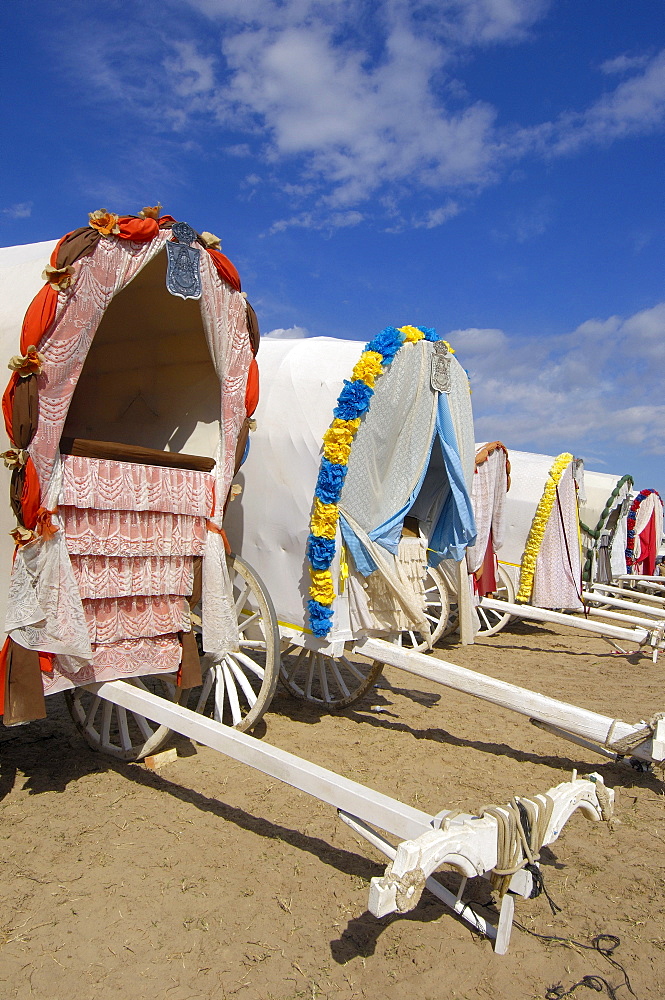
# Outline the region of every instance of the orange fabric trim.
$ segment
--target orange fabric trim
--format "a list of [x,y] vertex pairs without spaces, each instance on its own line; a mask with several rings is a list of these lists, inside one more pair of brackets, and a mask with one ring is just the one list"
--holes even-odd
[[246,416],[251,417],[255,411],[259,400],[259,369],[256,359],[253,357],[249,367],[245,398]]
[[224,529],[219,527],[212,521],[209,518],[206,523],[207,530],[221,535],[226,553],[231,554],[231,548]]
[[58,266],[57,261],[59,252],[62,245],[71,233],[66,233],[58,242],[51,255],[50,260],[50,264],[53,268]]
[[21,498],[21,502],[22,514],[25,527],[33,531],[37,524],[40,508],[40,487],[37,472],[31,458],[29,457],[25,466],[26,475]]
[[38,347],[42,338],[55,319],[58,294],[50,285],[46,284],[37,294],[32,301],[26,312],[22,328],[20,342],[20,354],[26,354],[28,347],[32,345]]
[[219,251],[208,247],[207,251],[211,258],[218,272],[223,279],[237,291],[241,291],[241,284],[240,277],[235,267],[229,259]]
[[53,669],[53,662],[55,654],[51,652],[38,652],[40,670],[45,673],[52,673]]
[[118,238],[131,241],[145,243],[149,242],[157,236],[159,229],[159,225],[156,220],[149,218],[143,219],[124,216],[120,218],[118,222],[119,229]]
[[176,222],[173,216],[166,214],[168,215],[161,216],[158,221],[160,228],[164,226],[167,222],[172,224]]
[[52,515],[54,512],[42,506],[40,506],[37,512],[36,519],[36,530],[39,535],[50,537],[56,533],[58,529],[52,522]]
[[11,443],[15,445],[13,438],[13,405],[15,392],[20,376],[18,372],[13,372],[2,398],[2,409],[5,425],[7,435]]

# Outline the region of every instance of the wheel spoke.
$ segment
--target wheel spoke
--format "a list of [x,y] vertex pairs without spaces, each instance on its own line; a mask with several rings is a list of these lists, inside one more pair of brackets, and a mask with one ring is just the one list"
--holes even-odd
[[222,667],[227,688],[228,697],[234,726],[238,724],[242,721],[242,716],[236,686],[231,671],[227,662],[228,658],[226,656]]
[[340,657],[340,662],[355,676],[357,680],[361,681],[365,681],[365,676],[359,668],[351,661],[345,656]]
[[320,656],[318,666],[319,677],[323,694],[323,698],[326,703],[330,703],[331,699],[328,686],[327,671],[327,658]]
[[116,713],[120,739],[121,748],[126,751],[131,749],[132,745],[129,733],[127,718],[127,713],[124,707],[116,706]]
[[113,705],[111,702],[104,700],[102,709],[101,728],[100,734],[102,746],[111,744],[110,733],[110,729]]
[[257,698],[255,693],[247,677],[239,666],[235,661],[233,654],[228,654],[226,660],[233,674],[243,691],[251,709],[256,702]]
[[215,679],[215,670],[211,667],[204,673],[203,682],[198,700],[194,710],[197,713],[202,713],[205,705],[207,701]]
[[[101,702],[101,697],[94,695],[85,716],[84,723],[84,728],[93,728],[92,724]],[[80,700],[81,692],[76,692],[79,699],[78,704],[81,704]]]
[[218,663],[213,669],[215,681],[214,694],[214,717],[217,722],[223,722],[224,705],[226,686],[225,675],[221,667]]
[[238,622],[238,629],[240,633],[244,632],[249,625],[261,618],[261,615],[259,611],[250,614],[245,618]]
[[343,678],[335,660],[331,658],[330,662],[333,675],[338,687],[344,698],[348,698],[351,692],[350,692]]
[[265,676],[265,672],[264,668],[250,657],[249,657],[240,651],[235,651],[232,655],[241,663],[245,665],[249,670],[262,680]]

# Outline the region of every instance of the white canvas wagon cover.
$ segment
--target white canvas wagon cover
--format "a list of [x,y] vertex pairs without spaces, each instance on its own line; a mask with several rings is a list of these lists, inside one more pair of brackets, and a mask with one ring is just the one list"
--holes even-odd
[[[396,563],[405,516],[416,518],[432,565],[443,559],[460,560],[476,535],[469,495],[474,466],[473,427],[468,377],[454,357],[448,356],[450,383],[448,392],[433,389],[431,375],[435,345],[431,340],[406,341],[376,380],[369,407],[358,422],[327,542],[333,554],[330,569],[334,590],[330,631],[317,633],[311,614],[312,585],[316,571],[311,562],[312,534],[319,499],[332,500],[325,490],[326,440],[336,422],[334,414],[346,415],[339,402],[363,351],[360,343],[326,338],[263,341],[260,354],[261,396],[248,457],[238,476],[243,498],[230,504],[224,521],[231,545],[256,567],[272,596],[281,626],[343,640],[378,627],[367,604],[366,580],[382,576],[397,594]],[[421,622],[423,614],[401,590],[402,611]]]

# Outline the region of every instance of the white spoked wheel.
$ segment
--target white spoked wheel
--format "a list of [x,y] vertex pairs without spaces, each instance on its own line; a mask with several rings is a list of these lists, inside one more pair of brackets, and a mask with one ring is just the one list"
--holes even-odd
[[[451,633],[457,625],[457,605],[451,606],[450,595],[443,576],[437,569],[428,567],[424,583],[424,611],[426,619],[430,622],[432,644],[442,637]],[[416,630],[409,629],[397,634],[396,644],[410,651],[423,651],[429,648],[428,644],[421,633]]]
[[[113,703],[81,687],[65,692],[67,706],[77,729],[92,748],[124,761],[138,761],[155,752],[163,745],[170,733],[169,727],[158,725],[142,716]],[[150,676],[129,678],[126,682],[158,696],[178,702],[182,699],[184,692],[175,686],[175,675]]]
[[[510,613],[495,610],[478,606],[476,609],[479,625],[477,636],[490,636],[496,634],[502,630],[513,617]],[[513,582],[507,570],[499,563],[496,579],[497,589],[492,596],[498,600],[503,600],[509,603],[514,603],[515,595]]]
[[373,687],[383,668],[383,663],[351,653],[352,643],[346,643],[344,654],[336,658],[292,644],[282,652],[280,678],[290,694],[331,711],[343,709],[357,701]]
[[204,654],[201,662],[203,678],[202,687],[190,690],[187,706],[197,712],[244,732],[254,727],[266,711],[273,697],[279,674],[279,635],[273,604],[261,580],[241,558],[231,554],[227,559],[238,625],[239,641],[236,649],[222,656]]

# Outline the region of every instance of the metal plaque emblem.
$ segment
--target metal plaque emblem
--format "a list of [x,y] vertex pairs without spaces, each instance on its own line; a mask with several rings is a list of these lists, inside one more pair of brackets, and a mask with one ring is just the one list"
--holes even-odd
[[434,343],[434,349],[431,359],[431,386],[434,391],[449,393],[451,390],[451,380],[450,367],[452,359],[452,355],[449,351],[445,343],[439,341]]
[[200,269],[200,250],[190,245],[198,239],[196,232],[187,223],[175,223],[172,228],[172,232],[177,242],[166,242],[167,264],[166,285],[168,290],[172,295],[187,299],[200,299],[202,292],[202,287]]

